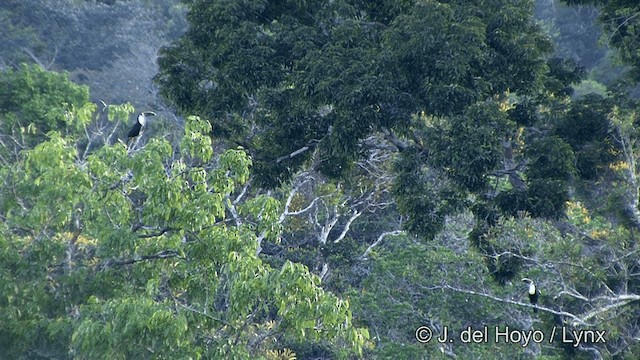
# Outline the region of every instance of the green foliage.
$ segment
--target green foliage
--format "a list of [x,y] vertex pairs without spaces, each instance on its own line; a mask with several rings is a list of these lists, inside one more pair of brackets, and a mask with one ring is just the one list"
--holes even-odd
[[[368,358],[386,359],[391,357],[400,358],[425,358],[426,353],[429,358],[444,359],[448,358],[440,351],[441,344],[434,340],[425,344],[418,343],[415,338],[415,330],[421,326],[429,326],[435,336],[440,336],[445,325],[448,329],[450,336],[459,337],[460,331],[469,326],[476,328],[502,326],[511,322],[501,315],[512,316],[516,310],[509,305],[500,304],[482,297],[460,292],[453,289],[481,289],[507,295],[511,289],[502,289],[486,281],[487,270],[481,258],[477,253],[464,248],[453,249],[465,242],[464,238],[438,239],[427,244],[417,243],[406,237],[398,237],[384,250],[380,250],[370,265],[371,276],[366,278],[359,293],[353,293],[354,303],[354,316],[376,336],[377,344],[366,352]],[[528,358],[523,347],[491,343],[474,345],[462,344],[456,339],[450,344],[453,353],[462,358],[474,358],[489,357],[493,359]],[[458,267],[464,263],[464,270]],[[511,328],[519,326],[511,323]]]
[[507,113],[512,121],[521,126],[531,126],[536,122],[537,118],[537,108],[536,104],[530,101],[523,101],[516,104],[513,108],[508,109]]
[[614,138],[610,135],[611,129],[611,123],[608,116],[613,110],[613,99],[594,94],[589,94],[572,102],[570,108],[562,119],[555,127],[555,133],[570,144],[575,154],[577,171],[580,177],[593,180],[605,172],[608,165],[616,159],[614,155],[618,152]]
[[549,67],[549,77],[547,78],[546,89],[552,93],[562,96],[572,95],[573,91],[570,85],[577,83],[585,77],[585,70],[583,66],[576,62],[575,60],[558,58],[552,58],[546,63]]
[[[231,195],[249,180],[251,161],[243,150],[227,150],[214,158],[209,138],[202,133],[210,130],[208,123],[194,117],[189,119],[182,143],[184,153],[176,153],[167,141],[153,138],[140,150],[130,154],[121,143],[103,146],[82,160],[73,138],[51,131],[49,139],[22,153],[16,163],[1,167],[0,174],[9,189],[0,193],[3,223],[0,229],[0,310],[2,339],[14,339],[0,342],[2,353],[15,358],[30,358],[36,355],[85,358],[247,358],[266,355],[270,350],[279,350],[277,338],[332,344],[346,355],[359,353],[368,339],[367,331],[352,327],[349,302],[321,289],[319,278],[302,265],[286,262],[277,270],[262,262],[256,255],[259,234],[277,240],[280,231],[278,220],[279,202],[268,196],[258,196],[241,203],[233,226],[226,218]],[[86,117],[84,107],[78,107],[72,116],[78,119]],[[128,111],[126,107],[109,109],[115,112]]]
[[564,141],[558,137],[547,137],[534,142],[526,149],[527,155],[532,159],[532,163],[527,169],[526,175],[528,180],[541,180],[546,179],[564,181],[570,180],[574,170],[574,158],[573,153],[569,145]]
[[211,127],[209,123],[197,117],[190,117],[186,119],[185,131],[185,135],[183,139],[183,143],[181,145],[182,150],[187,153],[192,157],[196,157],[202,161],[207,162],[211,159],[213,152],[211,145],[211,139],[206,135],[211,131]]
[[530,18],[531,5],[528,1],[470,2],[350,2],[341,0],[333,2],[264,2],[260,1],[212,3],[205,1],[188,1],[190,29],[180,40],[163,49],[159,60],[160,72],[157,78],[163,96],[185,114],[199,113],[212,122],[212,135],[229,138],[242,144],[253,154],[260,181],[267,186],[273,186],[288,178],[311,158],[312,151],[297,151],[304,148],[318,149],[320,171],[333,177],[344,176],[362,152],[359,142],[380,128],[406,131],[413,115],[421,111],[438,115],[463,114],[468,106],[509,90],[525,94],[535,93],[540,77],[546,69],[543,57],[550,45]]
[[574,95],[577,99],[587,95],[592,94],[600,95],[601,96],[605,96],[607,91],[606,86],[599,82],[595,80],[588,79],[582,81],[574,87]]
[[496,104],[479,104],[469,107],[462,116],[452,118],[450,122],[446,122],[443,126],[439,124],[429,128],[426,140],[431,153],[429,163],[439,168],[443,168],[449,177],[462,188],[472,192],[479,192],[487,189],[489,182],[487,174],[495,170],[500,164],[502,158],[501,143],[501,134],[507,133],[512,126],[509,122],[505,113],[499,110]]
[[573,153],[569,145],[558,137],[547,137],[533,142],[524,151],[531,160],[525,172],[527,187],[526,191],[514,189],[499,195],[497,199],[503,210],[508,214],[514,215],[518,211],[527,211],[535,217],[555,218],[561,215],[564,208],[564,204],[568,199],[568,185],[575,171]]
[[98,298],[90,297],[85,305],[81,305],[79,323],[73,334],[71,344],[77,355],[84,358],[106,359],[151,358],[200,358],[202,349],[198,347],[192,347],[186,314],[174,314],[167,306],[158,303],[148,298],[129,298],[125,297],[101,302]]
[[[446,358],[448,348],[459,358],[557,358],[582,356],[579,349],[517,344],[417,344],[414,334],[419,325],[439,331],[446,325],[456,334],[467,326],[508,326],[528,331],[530,323],[547,334],[554,325],[574,325],[573,319],[603,310],[588,321],[608,330],[608,345],[594,348],[606,355],[634,356],[638,313],[634,301],[614,304],[615,296],[639,293],[637,242],[629,204],[633,205],[637,130],[632,103],[602,96],[567,96],[584,74],[577,62],[548,57],[549,43],[531,17],[532,1],[244,1],[187,0],[191,27],[184,37],[163,50],[157,79],[165,96],[187,117],[180,142],[152,136],[143,148],[130,152],[121,144],[102,146],[77,136],[90,136],[96,105],[87,104],[83,90],[59,76],[26,66],[3,74],[1,136],[20,135],[22,152],[6,147],[0,173],[0,353],[11,358],[240,358]],[[562,314],[541,309],[533,316],[518,278],[532,277],[542,290],[541,305]],[[106,107],[106,123],[127,122],[134,108],[130,104]],[[401,224],[428,242],[403,235],[372,243],[382,233]],[[610,201],[605,216],[590,212],[591,203],[571,201],[589,192],[595,202]],[[286,207],[276,197],[286,198],[287,186],[269,192],[248,185],[274,187],[299,174]],[[0,12],[0,19],[14,40],[17,21]],[[115,13],[140,2],[118,1],[106,7]],[[349,230],[342,216],[365,213]],[[52,19],[64,19],[71,6],[50,14]],[[16,10],[39,12],[42,8],[15,4]],[[81,61],[91,60],[92,51],[78,54]],[[37,35],[42,24],[23,30]],[[391,183],[395,201],[386,198]],[[309,166],[314,169],[301,175],[297,170]],[[379,205],[386,211],[367,214]],[[313,272],[322,269],[323,283]],[[623,11],[629,24],[636,19]],[[112,47],[111,56],[125,50]]]
[[[70,134],[76,134],[92,120],[91,115],[96,108],[92,105],[86,105],[89,95],[87,87],[74,84],[68,78],[68,74],[62,73],[49,72],[36,65],[31,66],[24,64],[18,69],[3,71],[0,75],[0,132],[4,135],[11,136],[23,148],[30,148],[44,139],[46,134],[50,131],[58,131]],[[5,155],[12,150],[9,146],[10,142],[4,140],[0,155]]]
[[569,143],[574,149],[588,142],[596,140],[603,141],[608,133],[609,127],[608,113],[612,110],[612,99],[608,99],[598,95],[591,94],[572,102],[571,106],[565,119],[555,127],[555,132]]
[[412,214],[405,224],[407,230],[426,238],[432,238],[442,230],[446,216],[452,213],[462,205],[463,198],[459,189],[442,175],[439,171],[423,166],[420,152],[416,149],[411,148],[404,151],[395,163],[396,171],[398,175],[392,189],[397,197],[397,206],[401,213]]
[[[246,3],[188,1],[190,30],[178,41],[162,50],[157,80],[163,96],[184,113],[202,113],[211,123],[211,134],[241,144],[251,154],[257,173],[256,184],[274,188],[312,161],[315,169],[330,177],[344,179],[366,150],[365,140],[380,130],[391,137],[398,133],[406,141],[394,170],[396,178],[393,188],[400,213],[410,216],[404,224],[409,231],[431,239],[442,229],[446,217],[466,208],[491,210],[492,218],[527,211],[535,217],[560,218],[575,171],[576,152],[580,173],[586,176],[599,166],[587,148],[572,148],[567,136],[542,131],[551,121],[545,112],[569,100],[570,86],[582,79],[585,70],[575,61],[557,58],[546,59],[551,50],[549,42],[531,16],[533,8],[530,1],[466,2],[402,2],[338,1],[326,3],[250,1]],[[479,229],[489,229],[492,221],[478,213]]]
[[129,116],[136,111],[131,104],[127,103],[120,105],[112,105],[114,104],[108,106],[108,121],[112,122],[115,120],[122,122],[128,122]]

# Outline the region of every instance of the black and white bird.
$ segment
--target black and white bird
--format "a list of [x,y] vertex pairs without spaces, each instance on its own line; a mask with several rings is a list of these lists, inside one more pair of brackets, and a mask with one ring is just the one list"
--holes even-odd
[[540,291],[532,280],[528,278],[523,278],[522,281],[528,284],[528,294],[530,302],[534,307],[533,309],[534,313],[537,313],[538,309],[537,310],[537,305],[540,293]]
[[149,111],[141,112],[137,117],[136,122],[130,130],[128,134],[128,140],[127,142],[129,148],[133,140],[139,137],[140,134],[145,126],[147,121],[147,117],[157,115],[153,112]]

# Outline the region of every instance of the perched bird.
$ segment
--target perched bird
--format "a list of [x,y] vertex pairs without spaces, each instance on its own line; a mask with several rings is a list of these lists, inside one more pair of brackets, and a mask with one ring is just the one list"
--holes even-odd
[[127,142],[129,148],[133,140],[139,136],[146,123],[148,116],[155,116],[156,114],[150,111],[146,111],[141,113],[137,116],[136,122],[130,130],[128,134],[128,140]]
[[540,293],[540,291],[532,280],[528,278],[523,278],[522,281],[528,284],[528,294],[530,302],[534,307],[533,311],[534,311],[536,314],[538,310],[536,305],[537,305]]

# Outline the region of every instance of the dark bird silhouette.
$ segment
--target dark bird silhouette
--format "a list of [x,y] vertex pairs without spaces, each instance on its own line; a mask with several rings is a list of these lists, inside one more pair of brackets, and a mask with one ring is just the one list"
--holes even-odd
[[537,305],[540,293],[540,291],[532,280],[528,278],[523,278],[522,281],[528,284],[528,294],[530,302],[534,307],[533,309],[534,313],[538,313]]
[[137,116],[136,123],[133,125],[128,134],[128,147],[130,147],[133,140],[139,136],[146,124],[148,116],[155,116],[156,114],[150,111],[146,111],[141,113]]

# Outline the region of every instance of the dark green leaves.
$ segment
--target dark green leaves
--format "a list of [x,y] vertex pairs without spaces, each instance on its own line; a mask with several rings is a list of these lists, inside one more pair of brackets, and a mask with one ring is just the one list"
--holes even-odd
[[500,111],[496,103],[478,104],[468,108],[463,115],[452,117],[450,122],[439,124],[429,128],[426,136],[431,155],[428,160],[430,164],[442,169],[460,186],[469,191],[476,192],[487,189],[490,173],[501,165],[502,155],[502,141],[513,128],[505,113]]
[[[360,142],[382,127],[402,132],[408,128],[412,117],[421,111],[441,116],[459,115],[476,102],[510,90],[525,93],[534,93],[541,84],[538,79],[545,70],[543,55],[549,50],[548,43],[530,17],[530,4],[525,1],[502,1],[477,4],[466,2],[397,2],[341,1],[318,3],[295,1],[281,3],[260,1],[210,3],[203,1],[189,1],[191,29],[180,41],[162,51],[158,79],[162,94],[186,114],[199,114],[210,119],[214,135],[231,139],[245,146],[255,157],[258,173],[266,185],[273,186],[288,178],[310,158],[312,151],[295,152],[305,147],[319,150],[322,159],[319,170],[333,177],[340,177],[363,153],[359,148]],[[491,162],[492,155],[487,153],[484,161]],[[492,167],[488,162],[478,168]]]

